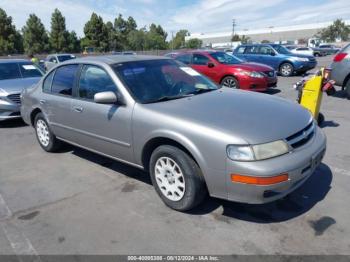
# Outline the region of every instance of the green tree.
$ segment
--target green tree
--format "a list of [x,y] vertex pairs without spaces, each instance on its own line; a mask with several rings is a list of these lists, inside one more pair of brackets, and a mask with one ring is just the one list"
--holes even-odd
[[168,48],[168,43],[166,42],[167,34],[160,25],[151,24],[150,27],[149,31],[146,34],[145,44],[145,48],[148,50],[164,50]]
[[252,40],[250,38],[244,35],[240,36],[236,34],[232,36],[231,41],[233,42],[237,42],[248,43]]
[[66,51],[68,50],[68,41],[69,33],[66,29],[65,19],[61,12],[56,8],[52,14],[51,21],[51,30],[49,38],[49,42],[51,47],[53,51],[57,52]]
[[186,48],[195,49],[201,48],[203,43],[201,42],[203,41],[197,38],[194,38],[189,40],[186,43]]
[[185,37],[188,36],[189,36],[189,31],[184,29],[182,29],[177,32],[174,38],[170,41],[169,46],[170,48],[175,49],[179,49],[185,47]]
[[142,51],[145,50],[145,45],[147,32],[145,28],[140,28],[142,29],[131,31],[128,35],[127,40],[129,44],[129,48],[132,50],[138,51]]
[[114,24],[109,21],[106,24],[107,35],[108,49],[110,51],[115,50],[116,46],[116,33],[113,25]]
[[266,43],[270,43],[270,41],[265,39],[266,40],[262,40],[261,43],[265,43],[266,45]]
[[2,9],[0,7],[0,55],[6,55],[14,53],[19,53],[23,51],[22,40],[22,38],[20,34],[12,23],[12,18],[11,16],[7,16],[6,12]]
[[339,39],[342,41],[348,41],[350,38],[350,26],[346,25],[344,21],[342,19],[338,19],[333,22],[333,24],[321,30],[317,35],[323,40],[327,42],[333,42]]
[[83,41],[81,42],[85,45],[82,47],[94,47],[97,51],[102,52],[104,52],[108,50],[108,34],[106,26],[103,21],[102,17],[97,15],[96,13],[92,13],[90,20],[85,24],[84,28],[84,32],[85,36]]
[[48,36],[44,26],[39,18],[34,14],[30,14],[25,26],[24,26],[22,30],[23,34],[23,40],[24,50],[27,54],[31,54],[47,52],[49,49],[49,45]]
[[[136,35],[141,35],[135,31],[137,31],[137,24],[133,17],[129,16],[128,19],[124,19],[122,15],[120,13],[117,18],[116,18],[114,22],[115,37],[116,45],[115,43],[115,48],[116,50],[120,50],[133,49],[132,46],[136,45],[134,43],[130,43],[128,39],[133,40]],[[131,34],[131,37],[129,37],[129,34]]]
[[77,36],[75,32],[76,31],[70,31],[72,32],[68,32],[67,43],[67,50],[68,52],[79,53],[81,51],[80,46],[80,41]]

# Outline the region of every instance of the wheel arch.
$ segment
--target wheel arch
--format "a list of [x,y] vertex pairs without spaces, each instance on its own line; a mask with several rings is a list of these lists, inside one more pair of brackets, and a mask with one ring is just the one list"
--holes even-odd
[[30,114],[30,122],[32,126],[34,126],[34,122],[35,118],[38,113],[42,113],[41,109],[39,108],[35,108]]
[[221,84],[221,82],[222,82],[224,78],[228,77],[232,77],[236,79],[239,84],[239,80],[233,73],[229,73],[227,74],[223,74],[225,75],[221,77],[219,84]]
[[180,142],[173,138],[171,138],[164,136],[158,136],[150,139],[146,142],[142,149],[141,158],[142,164],[145,170],[148,171],[149,169],[149,164],[151,156],[154,150],[160,146],[165,145],[169,145],[174,146],[182,150],[186,153],[197,163],[199,167],[201,166],[197,159],[196,154],[186,146],[183,145],[183,142]]
[[343,89],[344,91],[347,84],[349,80],[350,82],[350,72],[345,78],[343,82],[342,89],[342,91]]

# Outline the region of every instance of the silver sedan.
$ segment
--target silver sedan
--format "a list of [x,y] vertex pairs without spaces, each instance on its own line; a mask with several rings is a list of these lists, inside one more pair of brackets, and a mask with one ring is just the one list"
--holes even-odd
[[72,60],[62,64],[48,72],[41,82],[34,87],[25,90],[22,95],[21,114],[26,122],[34,126],[39,144],[45,150],[50,152],[55,150],[60,146],[60,142],[64,141],[145,170],[149,171],[155,189],[166,205],[177,210],[188,210],[199,204],[207,194],[220,198],[247,203],[264,203],[276,200],[290,193],[305,182],[322,160],[326,147],[326,138],[323,132],[318,128],[309,112],[298,105],[283,99],[268,95],[225,88],[219,88],[209,80],[194,70],[181,63],[168,58],[143,56],[106,56]]
[[26,60],[18,59],[4,59],[0,61],[0,121],[10,119],[16,118],[20,118],[20,94],[23,89],[31,86],[39,82],[43,74],[37,67],[30,62]]

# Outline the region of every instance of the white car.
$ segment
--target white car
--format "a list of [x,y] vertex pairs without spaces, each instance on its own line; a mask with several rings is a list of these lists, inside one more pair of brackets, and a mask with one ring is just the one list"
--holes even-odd
[[290,50],[292,53],[299,54],[314,56],[314,50],[312,48],[308,47],[298,47]]

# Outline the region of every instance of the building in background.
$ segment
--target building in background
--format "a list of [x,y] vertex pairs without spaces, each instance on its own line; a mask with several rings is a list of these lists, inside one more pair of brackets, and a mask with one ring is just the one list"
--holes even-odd
[[[275,43],[281,43],[298,44],[298,40],[302,39],[308,41],[308,39],[312,38],[322,29],[332,24],[334,22],[325,22],[323,23],[318,23],[298,25],[278,27],[271,26],[266,28],[256,29],[251,29],[253,30],[246,29],[242,31],[235,31],[235,35],[236,34],[240,36],[244,35],[250,38],[251,42],[261,42],[265,40]],[[227,48],[234,47],[237,43],[231,43],[232,32],[218,32],[216,33],[194,33],[186,37],[186,41],[195,38],[202,40],[203,46],[217,48]],[[345,20],[346,24],[350,25],[350,20]]]

